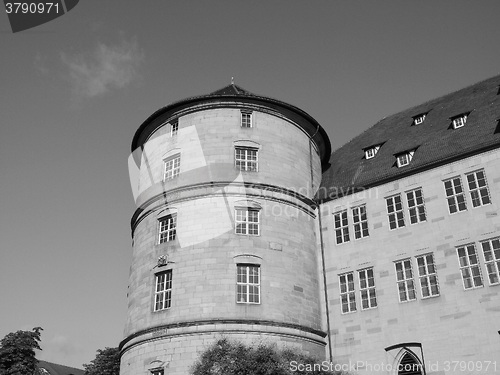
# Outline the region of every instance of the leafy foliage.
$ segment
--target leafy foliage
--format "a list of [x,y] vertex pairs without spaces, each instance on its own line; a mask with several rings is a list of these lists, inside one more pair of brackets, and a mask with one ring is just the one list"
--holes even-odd
[[98,348],[96,358],[89,364],[84,364],[85,375],[119,375],[120,365],[120,352],[118,348],[111,348],[107,347],[103,350],[99,349]]
[[37,369],[38,360],[35,357],[35,349],[41,350],[39,345],[42,328],[41,327],[37,327],[30,331],[24,331],[20,330],[16,332],[7,334],[0,342],[0,375],[31,375],[35,373]]
[[191,375],[293,375],[339,375],[347,373],[332,371],[331,367],[325,368],[328,366],[321,367],[322,361],[289,349],[281,350],[274,345],[260,344],[256,346],[247,346],[238,342],[230,342],[227,338],[222,338],[217,341],[205,351],[201,355],[199,359],[191,368]]

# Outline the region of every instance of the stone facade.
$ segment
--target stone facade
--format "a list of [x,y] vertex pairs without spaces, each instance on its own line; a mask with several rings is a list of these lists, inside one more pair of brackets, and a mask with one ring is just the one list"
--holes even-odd
[[[332,154],[329,140],[323,128],[308,114],[290,104],[255,95],[233,85],[204,96],[186,99],[158,110],[141,125],[132,142],[131,182],[137,209],[132,218],[133,247],[128,296],[129,303],[125,337],[121,344],[121,375],[151,374],[155,368],[167,374],[186,374],[201,352],[218,338],[226,337],[250,344],[265,342],[296,348],[321,359],[332,360],[357,374],[420,375],[446,375],[500,372],[500,220],[499,215],[500,183],[500,76],[386,118]],[[248,267],[258,274],[258,302],[242,297],[237,270]],[[158,278],[160,274],[171,277],[169,305],[158,305]],[[474,204],[468,177],[471,173],[487,182],[480,192],[481,204]],[[167,218],[175,218],[175,233],[160,240],[161,223]],[[403,363],[426,365],[426,371],[404,372],[397,367]],[[242,221],[241,212],[253,212],[259,230],[250,233],[249,216]],[[256,159],[242,167],[238,150],[248,150]],[[455,130],[452,116],[461,115],[468,124]],[[455,193],[463,195],[464,202],[454,201],[447,181],[452,181]],[[398,156],[408,153],[409,164],[398,166]],[[450,214],[450,203],[460,204],[460,209]],[[488,254],[485,242],[499,249]],[[180,171],[174,174],[173,159]]]
[[[419,342],[423,347],[409,347],[422,361],[422,351],[428,374],[479,373],[479,366],[490,364],[488,374],[500,373],[500,338],[498,333],[500,313],[500,285],[490,285],[480,242],[500,236],[499,200],[500,196],[500,151],[494,150],[404,178],[329,202],[321,207],[323,237],[325,249],[325,263],[330,311],[332,350],[335,359],[342,363],[355,363],[359,374],[398,374],[387,370],[397,366],[403,348],[388,351],[384,349],[400,343]],[[456,248],[475,243],[484,286],[464,290]],[[433,254],[439,287],[439,295],[423,299],[416,258],[427,254]],[[484,169],[487,180],[492,203],[474,208],[466,184],[465,174]],[[404,302],[399,300],[395,262],[406,259],[411,261],[417,299]],[[467,210],[453,214],[449,213],[443,181],[456,176],[461,176],[467,202]],[[362,309],[358,271],[373,267],[377,304],[376,308]],[[356,311],[347,313],[341,311],[339,276],[350,272],[354,275]],[[422,189],[425,203],[426,221],[410,225],[408,205],[405,193],[418,188]],[[402,196],[405,227],[390,230],[386,199],[397,194]],[[369,237],[355,239],[351,210],[361,205],[366,205]],[[350,242],[337,244],[334,225],[334,214],[346,209],[349,216]],[[462,361],[458,366],[468,365],[470,369],[461,372],[453,361]],[[379,364],[385,364],[385,370],[374,371]]]

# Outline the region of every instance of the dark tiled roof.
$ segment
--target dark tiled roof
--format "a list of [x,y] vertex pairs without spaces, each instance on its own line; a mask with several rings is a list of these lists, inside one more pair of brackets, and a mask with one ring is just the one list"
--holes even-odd
[[253,94],[237,85],[233,84],[231,84],[219,90],[215,91],[208,95],[248,95],[257,96]]
[[[38,368],[39,370],[43,369],[51,375],[84,375],[85,371],[84,370],[66,366],[53,363],[41,360],[38,360]],[[38,372],[40,375],[47,375],[46,374],[43,370]]]
[[[319,191],[317,198],[322,202],[401,178],[405,176],[493,148],[500,147],[500,75],[385,118],[331,154],[329,167],[323,174],[322,187]],[[408,166],[400,168],[396,166],[395,154],[416,148],[413,158]],[[465,126],[454,130],[451,126],[451,118],[464,113],[469,113]],[[367,160],[364,156],[364,148],[378,144],[383,144],[375,157]],[[425,120],[422,124],[413,126],[413,117],[427,112]]]

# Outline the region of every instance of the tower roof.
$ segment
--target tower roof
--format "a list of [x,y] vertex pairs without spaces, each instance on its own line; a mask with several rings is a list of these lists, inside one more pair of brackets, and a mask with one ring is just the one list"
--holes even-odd
[[[500,76],[496,76],[463,89],[427,102],[385,118],[331,154],[329,167],[323,174],[322,185],[317,198],[323,202],[388,182],[494,148],[500,147]],[[398,168],[395,156],[406,151],[415,151],[409,165]],[[452,124],[452,120],[459,115],[467,115],[466,125],[455,129]],[[381,146],[373,158],[365,159],[365,150],[374,146]],[[417,125],[414,119],[420,115],[425,115],[423,122]]]
[[167,119],[185,114],[191,111],[202,110],[209,108],[220,108],[242,103],[252,105],[263,106],[276,111],[298,124],[309,136],[317,146],[319,151],[323,169],[326,168],[331,152],[331,144],[326,132],[316,120],[306,112],[295,106],[278,100],[267,97],[254,94],[235,84],[231,84],[206,95],[191,97],[171,104],[156,111],[143,122],[135,134],[132,143],[132,150],[137,165],[139,165],[138,154],[134,152],[145,143],[150,135],[157,129],[164,124]]

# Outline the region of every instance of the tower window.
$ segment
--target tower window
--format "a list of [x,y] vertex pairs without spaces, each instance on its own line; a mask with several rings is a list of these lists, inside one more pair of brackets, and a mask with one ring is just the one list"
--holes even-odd
[[164,375],[164,369],[152,369],[154,370],[150,370],[151,375]]
[[386,198],[387,209],[388,213],[389,225],[391,230],[394,229],[400,228],[405,226],[403,207],[401,198],[400,194],[394,196]]
[[493,239],[481,242],[482,247],[487,271],[490,285],[495,285],[500,284],[500,238]]
[[173,137],[177,135],[179,127],[178,120],[173,120],[175,121],[171,121],[170,126],[170,131],[171,137]]
[[334,226],[336,237],[336,243],[341,244],[350,241],[349,234],[348,221],[347,214],[347,210],[345,210],[334,214]]
[[426,117],[426,113],[422,113],[424,114],[420,114],[414,117],[413,118],[413,125],[419,125],[423,123]]
[[401,261],[395,262],[396,277],[399,296],[399,301],[404,302],[416,300],[415,286],[414,284],[412,268],[410,259],[406,259]]
[[353,272],[350,272],[339,276],[340,291],[341,309],[342,314],[356,311],[355,292],[353,276]]
[[464,126],[465,125],[467,120],[468,114],[461,114],[461,115],[454,117],[450,120],[452,120],[452,125],[453,129],[457,129]]
[[478,170],[480,171],[473,172],[466,175],[467,180],[472,202],[473,207],[477,207],[491,203],[488,187],[484,170]]
[[361,238],[368,237],[369,235],[367,217],[366,209],[366,205],[361,205],[363,206],[356,207],[352,209],[352,214],[353,218],[354,226],[355,239],[359,239]]
[[235,231],[236,234],[249,235],[257,236],[260,235],[260,214],[259,210],[253,209],[236,209],[235,214],[235,224],[236,222]]
[[237,303],[260,304],[260,266],[256,265],[252,265],[239,264],[237,267]]
[[358,271],[360,291],[361,303],[361,307],[363,310],[377,307],[376,291],[375,288],[374,279],[373,268],[369,268],[362,270]]
[[378,146],[374,146],[367,149],[365,149],[365,157],[366,159],[370,159],[374,157],[376,157],[375,156],[380,148],[380,145],[376,145]]
[[236,147],[235,150],[235,164],[236,168],[242,171],[246,171],[257,172],[258,170],[258,150],[254,148]]
[[175,178],[175,177],[179,176],[180,172],[180,154],[177,154],[171,157],[170,157],[164,161],[164,181],[170,180]]
[[457,250],[459,261],[460,269],[462,277],[464,289],[471,289],[483,286],[482,274],[481,273],[479,261],[474,243],[469,245],[458,247]]
[[467,210],[467,207],[464,192],[463,190],[460,176],[458,176],[444,181],[444,185],[450,214],[454,214],[454,213]]
[[439,296],[439,288],[437,275],[436,268],[434,262],[434,258],[432,254],[428,254],[423,256],[417,257],[417,261],[420,283],[422,294],[422,298],[426,298],[430,297]]
[[175,240],[176,236],[176,214],[172,215],[169,215],[159,219],[159,244]]
[[170,308],[171,306],[171,301],[172,279],[172,270],[169,270],[155,275],[155,300],[154,311],[158,311]]
[[419,188],[414,190],[406,192],[408,207],[409,212],[410,224],[414,224],[426,221],[426,216],[424,200],[422,190],[423,189]]
[[409,151],[396,155],[397,160],[397,164],[398,168],[400,168],[404,166],[409,165],[410,161],[411,161],[414,154],[414,151]]
[[244,128],[251,128],[252,126],[252,112],[250,111],[241,111],[241,127]]

